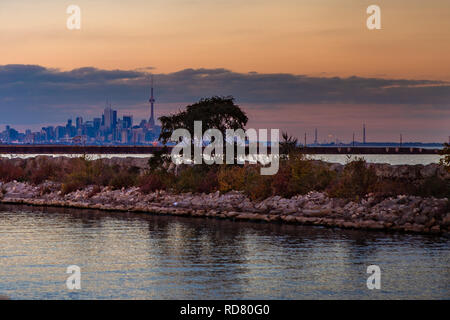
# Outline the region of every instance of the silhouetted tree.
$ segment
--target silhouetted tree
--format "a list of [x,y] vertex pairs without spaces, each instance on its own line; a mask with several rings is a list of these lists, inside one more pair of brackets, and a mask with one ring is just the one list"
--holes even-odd
[[198,102],[191,105],[187,106],[185,110],[172,115],[159,117],[159,119],[162,125],[159,139],[164,145],[169,141],[174,130],[181,128],[187,129],[193,139],[194,133],[194,121],[202,121],[202,131],[210,129],[217,129],[221,131],[224,138],[227,129],[243,129],[248,121],[246,114],[241,110],[239,106],[234,103],[234,97],[223,97],[215,96],[210,98],[203,98]]
[[[225,147],[226,139],[226,130],[231,129],[235,130],[244,128],[248,121],[248,119],[244,111],[241,110],[239,106],[234,103],[234,97],[223,97],[215,96],[210,98],[203,98],[198,102],[191,105],[187,106],[185,110],[180,110],[178,113],[167,116],[163,116],[159,118],[161,125],[161,132],[158,139],[165,146],[170,141],[173,132],[177,129],[188,129],[192,139],[194,138],[194,121],[202,121],[202,133],[209,129],[216,129],[220,130],[223,136]],[[161,167],[163,163],[169,160],[168,151],[165,147],[160,151],[155,153],[149,162],[150,169],[154,170]]]

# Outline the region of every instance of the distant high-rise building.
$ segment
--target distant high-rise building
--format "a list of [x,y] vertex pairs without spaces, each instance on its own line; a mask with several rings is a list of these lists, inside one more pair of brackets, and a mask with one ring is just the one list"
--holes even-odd
[[154,101],[155,103],[154,95],[153,80],[153,76],[152,74],[151,81],[151,96],[149,100],[151,109],[151,113],[150,118],[148,123],[151,127],[155,126],[154,113]]
[[366,144],[366,131],[365,122],[363,125],[363,144]]
[[133,116],[129,115],[130,116],[123,116],[123,121],[122,119],[123,124],[123,128],[131,128],[133,125]]
[[110,130],[113,126],[113,120],[114,114],[113,110],[109,107],[106,107],[104,111],[104,125],[106,130]]
[[70,137],[71,137],[75,136],[76,132],[76,128],[72,125],[72,119],[68,119],[66,126],[66,134]]
[[81,129],[83,125],[83,118],[81,117],[77,117],[76,120],[76,129]]
[[112,119],[112,127],[114,130],[117,126],[117,111],[115,110],[113,110]]
[[128,131],[124,129],[121,132],[121,142],[126,144],[127,142],[128,144]]
[[94,118],[93,122],[93,126],[96,131],[100,129],[100,127],[102,124],[102,119],[100,118]]
[[147,120],[143,119],[143,121],[142,119],[139,125],[139,127],[144,128],[147,126]]

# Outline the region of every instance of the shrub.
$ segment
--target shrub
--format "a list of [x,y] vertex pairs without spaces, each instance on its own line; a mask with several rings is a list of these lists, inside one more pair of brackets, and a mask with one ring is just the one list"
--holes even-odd
[[109,185],[115,189],[128,188],[133,186],[137,183],[139,176],[139,168],[135,167],[131,167],[129,168],[118,168],[115,174],[113,174],[109,183]]
[[185,192],[196,191],[198,183],[205,177],[198,171],[200,170],[195,167],[188,167],[181,171],[177,177],[176,186],[176,190],[180,192]]
[[55,181],[59,181],[63,176],[62,168],[55,163],[52,159],[47,159],[39,158],[37,159],[32,159],[30,165],[27,169],[27,175],[26,179],[30,182],[34,184],[39,184],[47,180]]
[[176,186],[176,190],[180,192],[194,192],[209,193],[218,190],[218,185],[217,170],[215,166],[191,166],[193,167],[188,167],[181,171],[177,177]]
[[253,166],[252,168],[248,168],[246,173],[244,190],[247,195],[253,200],[261,200],[271,196],[272,192],[271,186],[273,177],[260,174],[260,168],[257,166]]
[[391,196],[396,196],[402,194],[415,194],[416,187],[409,182],[405,180],[391,179],[379,179],[379,181],[372,186],[370,191],[375,193],[378,196],[384,197]]
[[435,197],[442,198],[446,197],[450,200],[450,180],[445,180],[435,176],[426,179],[420,184],[414,194],[424,197],[434,196]]
[[233,190],[244,190],[245,185],[246,167],[236,165],[232,166],[228,165],[224,165],[219,168],[218,174],[218,180],[219,190],[222,192],[227,192]]
[[206,175],[203,175],[198,182],[197,192],[207,193],[211,193],[216,191],[219,189],[217,166],[213,166],[207,171]]
[[25,172],[23,168],[22,167],[13,165],[9,160],[0,160],[0,180],[5,182],[9,182],[15,180],[24,180],[25,178]]
[[113,167],[104,164],[102,160],[91,161],[84,157],[71,159],[67,168],[66,167],[67,173],[63,179],[62,190],[63,194],[69,193],[83,188],[89,185],[93,185],[104,186],[111,185],[111,182],[119,167]]
[[335,173],[330,170],[326,165],[318,163],[312,160],[303,159],[303,156],[298,156],[290,160],[291,174],[291,179],[290,179],[287,192],[291,194],[305,194],[313,190],[316,191],[323,191],[331,182],[335,178]]
[[359,158],[346,164],[343,170],[328,190],[329,195],[333,197],[344,198],[358,198],[362,197],[374,189],[374,187],[378,180],[374,169],[367,165],[366,161],[362,158]]
[[148,173],[142,176],[139,180],[139,187],[142,192],[147,193],[153,192],[159,190],[166,190],[174,185],[175,180],[175,176],[163,170],[155,170]]
[[280,166],[278,171],[273,177],[271,183],[271,193],[274,195],[278,195],[289,198],[295,194],[295,190],[292,190],[291,180],[292,176],[292,168],[287,160],[282,162],[280,162]]
[[61,189],[62,194],[65,195],[70,193],[81,189],[87,185],[78,180],[71,180],[73,181],[69,181],[62,184]]

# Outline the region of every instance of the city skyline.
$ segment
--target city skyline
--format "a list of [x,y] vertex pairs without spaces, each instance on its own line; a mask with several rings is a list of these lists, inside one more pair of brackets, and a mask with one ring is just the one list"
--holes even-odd
[[75,126],[72,117],[68,119],[66,125],[44,126],[38,131],[34,132],[29,127],[22,132],[6,124],[4,132],[0,130],[0,143],[40,144],[42,143],[75,144],[155,144],[158,138],[161,128],[156,123],[154,115],[154,105],[155,101],[153,76],[151,76],[150,95],[149,103],[150,109],[148,121],[144,119],[139,122],[139,125],[133,123],[133,114],[123,114],[121,119],[118,115],[118,112],[112,108],[112,105],[107,98],[103,114],[99,117],[95,117],[90,120],[84,121],[83,117],[79,115],[75,117]]
[[[121,120],[116,110],[112,109],[112,105],[107,102],[102,116],[85,121],[81,116],[75,117],[75,126],[73,126],[73,118],[68,119],[66,125],[59,124],[51,126],[45,126],[34,132],[29,128],[21,131],[8,125],[5,126],[5,130],[0,130],[0,143],[31,143],[86,144],[148,144],[152,145],[159,144],[158,138],[161,128],[154,119],[154,102],[153,89],[149,101],[151,105],[149,121],[143,119],[134,123],[133,115],[129,114],[123,114]],[[313,146],[316,145],[336,145],[359,146],[406,145],[410,146],[417,145],[432,145],[434,146],[443,145],[443,142],[436,141],[432,142],[404,141],[402,132],[399,135],[399,142],[394,139],[383,141],[368,141],[366,134],[366,123],[362,124],[360,139],[357,139],[357,135],[354,130],[350,140],[328,133],[320,136],[318,128],[314,128],[314,136],[310,133],[304,132],[304,140],[297,143],[300,145],[305,144]],[[14,138],[13,140],[8,140],[9,134],[8,130],[12,130]],[[447,140],[450,144],[450,135]]]

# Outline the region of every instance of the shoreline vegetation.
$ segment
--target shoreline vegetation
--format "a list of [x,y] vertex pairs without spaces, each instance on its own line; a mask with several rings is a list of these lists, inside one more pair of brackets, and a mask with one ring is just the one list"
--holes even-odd
[[280,160],[280,169],[275,176],[261,176],[257,165],[229,165],[193,166],[155,163],[155,158],[119,158],[92,160],[85,156],[77,158],[39,156],[35,158],[21,159],[0,159],[0,203],[96,209],[111,211],[124,211],[183,216],[300,224],[333,227],[450,235],[450,172],[446,164],[410,165],[369,164],[363,159],[356,159],[344,165],[306,159],[302,154],[292,154]]

